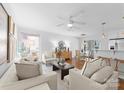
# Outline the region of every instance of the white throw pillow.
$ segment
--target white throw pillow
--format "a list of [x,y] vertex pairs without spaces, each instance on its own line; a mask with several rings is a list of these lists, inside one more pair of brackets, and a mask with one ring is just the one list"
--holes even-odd
[[112,67],[108,66],[106,66],[104,67],[98,71],[93,74],[90,79],[91,79],[97,82],[102,84],[106,82],[111,76],[113,74],[113,70]]
[[82,69],[81,74],[81,75],[85,75],[85,76],[90,78],[95,72],[103,67],[104,66],[101,66],[100,62],[101,64],[101,59],[96,59],[91,62],[85,62],[85,63]]
[[[101,59],[94,59],[90,62],[85,62],[85,63],[81,71],[81,75],[86,75],[88,77],[89,77],[99,69],[104,68],[102,67],[107,66],[105,61],[100,58]],[[84,74],[84,73],[85,73],[86,74]],[[87,74],[88,74],[89,75],[87,75]]]
[[41,74],[40,69],[40,65],[38,64],[22,63],[15,63],[16,67],[16,70],[19,81],[20,80],[31,78],[35,77]]

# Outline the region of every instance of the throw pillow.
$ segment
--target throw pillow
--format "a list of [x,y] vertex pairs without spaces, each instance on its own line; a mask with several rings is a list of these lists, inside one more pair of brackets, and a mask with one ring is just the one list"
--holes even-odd
[[39,64],[35,64],[23,63],[15,63],[16,67],[16,70],[19,81],[20,80],[31,78],[35,77],[41,74],[40,71],[40,65]]
[[102,84],[106,82],[110,77],[113,73],[113,71],[112,67],[108,66],[105,66],[105,67],[94,73],[91,77],[91,79],[97,82]]
[[82,75],[84,75],[89,78],[98,70],[102,68],[102,66],[100,66],[101,60],[99,59],[95,60],[97,59],[93,60],[92,62],[85,62],[85,63],[82,69],[81,74]]

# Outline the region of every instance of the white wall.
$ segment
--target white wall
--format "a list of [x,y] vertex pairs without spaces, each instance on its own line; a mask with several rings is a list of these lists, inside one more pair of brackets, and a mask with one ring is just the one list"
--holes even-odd
[[75,50],[78,50],[79,48],[79,39],[75,37],[71,37],[67,36],[59,35],[51,33],[42,33],[41,36],[41,40],[42,52],[43,52],[47,51],[45,50],[52,51],[50,50],[55,51],[56,45],[55,47],[55,43],[56,43],[62,40],[63,41],[67,42],[68,44],[68,46],[73,53],[74,55]]
[[[107,38],[102,38],[102,34],[99,30],[99,33],[93,34],[89,36],[87,36],[81,39],[83,40],[81,41],[86,40],[99,40],[100,42],[100,50],[109,50],[111,45],[115,45],[115,41],[112,41],[108,39],[117,38],[124,38],[124,29],[119,29],[121,30],[117,29],[119,30],[110,30],[106,31],[108,30],[105,31],[106,37]],[[118,45],[118,49],[120,50],[124,50],[124,39],[122,40],[117,40]]]
[[[80,49],[79,46],[79,38],[77,37],[67,36],[51,33],[42,31],[38,31],[30,29],[26,29],[26,28],[19,27],[18,29],[19,33],[18,33],[19,35],[21,31],[22,32],[30,34],[39,34],[40,36],[40,46],[41,50],[40,48],[41,54],[47,51],[55,51],[55,46],[56,48],[55,44],[56,42],[61,41],[61,40],[66,42],[70,44],[67,44],[68,48],[69,46],[70,52],[71,50],[74,57],[75,54],[75,50],[79,50]],[[19,41],[19,38],[18,39]]]

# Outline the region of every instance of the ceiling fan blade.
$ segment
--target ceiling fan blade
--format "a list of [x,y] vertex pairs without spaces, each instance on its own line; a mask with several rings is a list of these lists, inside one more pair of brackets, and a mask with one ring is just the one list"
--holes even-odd
[[80,30],[80,28],[78,27],[72,26],[74,27],[68,27],[68,29],[66,30],[71,31],[75,31],[75,29]]
[[64,25],[64,23],[60,23],[62,24],[55,25],[58,27]]
[[86,23],[85,22],[73,21],[74,23],[82,25],[86,25]]
[[68,20],[66,18],[59,16],[58,15],[58,19],[63,20]]

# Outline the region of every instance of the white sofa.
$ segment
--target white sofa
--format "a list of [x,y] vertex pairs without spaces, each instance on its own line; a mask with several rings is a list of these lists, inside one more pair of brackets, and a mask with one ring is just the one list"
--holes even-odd
[[69,71],[69,76],[66,76],[65,79],[66,84],[67,83],[66,87],[67,85],[67,89],[74,90],[107,90],[111,89],[109,90],[116,89],[114,90],[118,89],[118,79],[117,81],[118,74],[119,73],[115,72],[114,73],[108,81],[104,84],[97,83],[96,81],[92,80],[87,77],[80,74],[82,72],[80,70],[76,69],[72,69],[70,70]]
[[[118,72],[114,71],[113,72],[112,74],[106,82],[101,84],[102,83],[99,83],[84,75],[82,75],[82,71],[78,69],[74,68],[74,69],[69,70],[69,75],[65,76],[64,79],[67,89],[74,90],[111,90],[115,89],[114,90],[118,89]],[[100,66],[99,64],[101,63],[94,63],[98,65],[96,66]]]
[[18,80],[18,78],[16,74],[15,64],[12,64],[10,67],[0,79],[0,89],[3,90],[50,90],[48,89],[56,90],[57,88],[57,76],[56,72],[50,72],[46,74],[41,75],[33,78],[22,80]]
[[51,64],[53,62],[58,61],[58,57],[57,59],[56,56],[54,53],[50,52],[44,52],[46,53],[42,54],[42,62],[45,64]]

